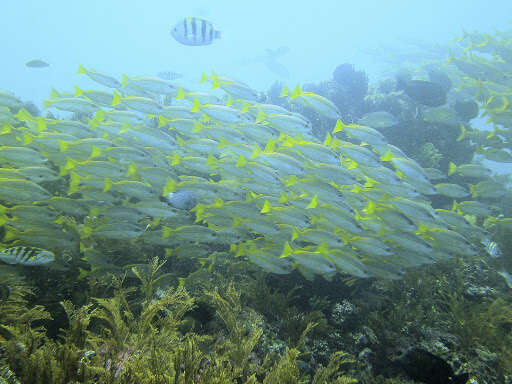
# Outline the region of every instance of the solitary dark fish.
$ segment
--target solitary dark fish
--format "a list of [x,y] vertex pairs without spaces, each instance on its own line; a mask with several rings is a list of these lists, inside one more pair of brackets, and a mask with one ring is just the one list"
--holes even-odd
[[48,67],[49,65],[48,63],[42,60],[38,59],[34,59],[29,61],[25,64],[27,67],[34,68],[41,68]]
[[197,199],[193,191],[187,190],[183,190],[172,193],[169,193],[166,199],[167,203],[174,207],[174,208],[186,210],[192,209],[197,203]]
[[456,375],[451,365],[441,358],[421,348],[413,347],[396,358],[395,360],[406,372],[410,377],[423,383],[430,384],[447,384],[451,383],[456,384],[465,384],[469,379],[469,373],[463,373]]
[[428,106],[435,107],[443,105],[446,103],[446,93],[443,88],[443,87],[438,84],[432,82],[420,80],[411,80],[403,84],[403,88],[402,88],[407,95],[420,104]]
[[479,106],[475,101],[471,100],[467,100],[465,101],[461,100],[457,100],[455,104],[454,103],[454,108],[457,113],[464,121],[468,121],[472,119],[477,117],[479,113]]
[[429,81],[419,80],[412,80],[409,73],[404,72],[398,74],[396,78],[397,80],[397,88],[402,90],[412,99],[418,103],[424,105],[434,107],[440,106],[446,103],[446,92],[442,85]]
[[432,83],[435,83],[441,86],[445,92],[449,92],[452,86],[452,82],[449,76],[445,73],[435,68],[429,68],[428,67],[427,72],[429,79]]
[[184,45],[195,46],[208,45],[212,43],[214,39],[220,39],[221,33],[217,30],[216,30],[212,23],[203,19],[192,17],[185,18],[174,26],[171,31],[171,35],[179,42]]

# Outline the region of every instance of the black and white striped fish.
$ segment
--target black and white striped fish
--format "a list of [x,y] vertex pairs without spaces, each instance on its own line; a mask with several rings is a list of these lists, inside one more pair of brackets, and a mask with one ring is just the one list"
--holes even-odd
[[490,239],[486,238],[482,240],[482,244],[483,244],[487,252],[491,257],[496,258],[497,258],[501,256],[501,250],[498,244]]
[[160,79],[171,81],[179,79],[183,77],[184,76],[180,73],[172,71],[162,71],[157,74],[157,75]]
[[0,251],[0,261],[10,264],[15,264],[29,266],[38,266],[48,264],[55,260],[55,255],[50,251],[34,247],[17,246],[9,248]]
[[185,18],[174,26],[171,31],[171,35],[179,42],[185,45],[195,46],[208,45],[212,43],[214,39],[220,39],[221,33],[217,30],[216,30],[212,23],[203,19],[192,17]]

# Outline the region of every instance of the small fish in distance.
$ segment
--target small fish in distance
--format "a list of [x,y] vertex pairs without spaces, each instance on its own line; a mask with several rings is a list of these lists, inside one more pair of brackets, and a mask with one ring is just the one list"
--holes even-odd
[[162,79],[165,80],[171,81],[183,78],[183,74],[173,71],[160,71],[162,72],[158,72],[157,76]]
[[32,68],[44,68],[49,66],[50,64],[42,60],[38,59],[34,59],[25,63],[26,66]]

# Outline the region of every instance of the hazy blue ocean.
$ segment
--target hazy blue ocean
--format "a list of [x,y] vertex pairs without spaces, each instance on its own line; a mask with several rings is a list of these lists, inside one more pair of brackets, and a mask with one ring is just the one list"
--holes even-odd
[[[448,43],[461,34],[463,30],[489,32],[508,28],[512,11],[512,1],[453,1],[433,0],[420,2],[407,0],[375,1],[275,1],[239,2],[223,0],[217,1],[122,1],[118,0],[62,1],[3,1],[1,42],[3,48],[0,87],[15,92],[20,98],[39,101],[49,95],[50,89],[69,90],[74,84],[90,87],[89,79],[76,75],[79,64],[114,75],[156,75],[159,71],[170,70],[183,73],[187,81],[195,82],[203,71],[214,71],[237,78],[260,90],[266,90],[277,79],[291,84],[318,81],[330,78],[332,72],[339,63],[350,62],[370,74],[370,81],[375,81],[380,74],[393,71],[394,62],[404,55],[416,51],[419,44]],[[222,33],[222,38],[210,46],[194,47],[180,45],[170,35],[171,26],[186,16],[202,17],[213,22]],[[278,60],[289,70],[289,78],[282,79],[257,60],[268,49],[275,49],[282,46],[289,47],[289,52]],[[25,67],[25,61],[39,57],[52,65],[39,71]],[[387,54],[390,63],[383,62]]]

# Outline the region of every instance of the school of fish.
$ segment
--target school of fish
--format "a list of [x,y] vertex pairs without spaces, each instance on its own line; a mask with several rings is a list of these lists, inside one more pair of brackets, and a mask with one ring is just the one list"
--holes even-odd
[[[324,138],[314,137],[311,121],[278,105],[261,103],[261,95],[244,83],[223,76],[203,74],[201,82],[210,84],[213,92],[198,92],[185,89],[176,83],[152,77],[117,78],[80,66],[79,71],[104,88],[62,93],[54,91],[44,106],[78,117],[66,119],[32,116],[14,94],[0,90],[0,223],[4,229],[0,259],[10,264],[41,265],[56,262],[64,252],[79,253],[86,261],[94,249],[94,239],[144,242],[153,246],[176,249],[186,243],[188,252],[193,248],[229,253],[234,257],[245,258],[270,273],[286,274],[297,268],[308,280],[320,275],[328,279],[338,273],[360,277],[401,278],[407,269],[457,256],[475,255],[493,242],[481,224],[485,219],[510,226],[512,218],[499,217],[489,200],[502,197],[507,191],[497,188],[490,169],[478,163],[450,165],[450,176],[424,168],[393,145],[376,128],[360,124],[345,124],[337,107],[328,99],[315,93],[284,87],[281,96],[332,121],[332,131]],[[499,159],[509,155],[511,127],[500,125],[504,118],[510,122],[509,77],[505,77],[507,91],[488,90],[484,112],[498,125],[487,140],[501,138],[503,146],[481,144],[481,152]],[[451,209],[433,208],[428,197],[440,194],[454,199]],[[455,184],[449,180],[451,174],[471,178],[472,185]],[[470,71],[469,60],[451,58],[465,73]],[[482,83],[494,80],[478,78],[478,96],[482,96]],[[472,47],[484,48],[489,44],[471,42]],[[433,185],[432,180],[445,178],[447,182]],[[474,130],[463,135],[476,135]]]

